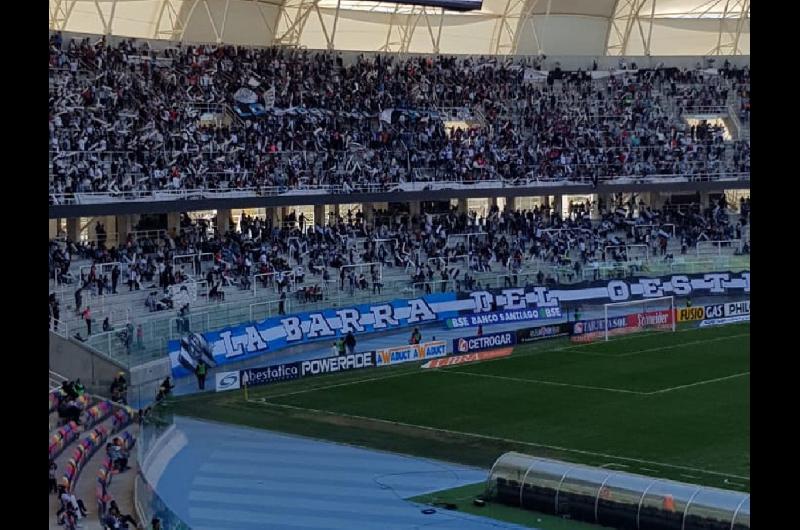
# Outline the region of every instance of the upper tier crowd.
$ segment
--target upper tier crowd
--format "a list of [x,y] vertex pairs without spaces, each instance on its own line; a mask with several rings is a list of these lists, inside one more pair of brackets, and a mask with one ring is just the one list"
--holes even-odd
[[[724,127],[702,123],[691,127],[679,117],[683,108],[733,105],[741,124],[749,121],[750,72],[724,63],[713,76],[704,69],[638,69],[632,64],[604,78],[588,64],[585,71],[563,72],[553,64],[545,81],[532,82],[528,74],[538,65],[498,57],[464,58],[433,56],[360,55],[351,65],[334,53],[278,48],[255,49],[229,46],[181,46],[155,51],[148,43],[129,40],[111,46],[103,39],[65,40],[57,33],[50,35],[49,143],[51,196],[85,192],[117,193],[168,190],[216,190],[275,187],[283,189],[329,184],[342,193],[360,189],[391,189],[406,182],[503,180],[508,183],[581,181],[594,183],[609,178],[673,175],[696,179],[714,175],[750,174],[750,142],[726,140]],[[445,127],[454,108],[468,126]],[[228,116],[216,122],[203,118],[206,111]]]

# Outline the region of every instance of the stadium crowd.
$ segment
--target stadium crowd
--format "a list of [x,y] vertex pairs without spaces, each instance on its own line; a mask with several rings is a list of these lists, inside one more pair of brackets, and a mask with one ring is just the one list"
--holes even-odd
[[[557,65],[543,82],[529,82],[526,64],[492,58],[464,59],[442,56],[399,58],[393,55],[364,55],[348,66],[336,54],[275,48],[253,49],[228,46],[182,46],[156,51],[146,42],[122,41],[112,47],[102,38],[64,41],[59,33],[50,35],[50,193],[60,193],[255,188],[333,184],[339,192],[427,180],[592,181],[609,178],[669,175],[698,178],[711,174],[749,173],[749,143],[725,141],[722,127],[688,127],[679,117],[679,109],[737,102],[743,119],[749,118],[749,70],[723,65],[718,75],[676,68],[629,69],[594,79],[596,71],[561,72]],[[445,128],[443,108],[465,111],[475,126]],[[232,119],[215,125],[204,121],[203,113],[227,111]]]
[[[190,310],[185,281],[206,280],[209,299],[223,301],[225,288],[249,290],[256,281],[263,288],[274,288],[282,302],[289,293],[300,303],[322,299],[324,288],[352,293],[359,289],[381,294],[384,270],[401,269],[410,285],[429,292],[436,289],[473,289],[480,286],[475,273],[494,272],[514,283],[526,263],[539,272],[529,280],[540,285],[556,280],[542,269],[565,266],[580,276],[581,270],[635,259],[627,255],[632,245],[646,245],[648,255],[665,260],[674,259],[676,243],[668,253],[668,240],[680,241],[680,253],[685,254],[700,241],[743,240],[744,227],[749,224],[749,198],[739,204],[740,216],[731,221],[725,197],[705,208],[696,203],[679,208],[667,202],[658,210],[647,206],[634,195],[619,195],[608,204],[575,203],[562,217],[543,207],[527,210],[491,209],[485,217],[453,210],[437,214],[428,213],[410,218],[407,212],[392,211],[376,216],[374,224],[367,224],[360,212],[351,212],[328,224],[312,225],[292,212],[281,226],[275,226],[267,219],[242,215],[239,226],[223,234],[208,229],[206,221],[196,222],[184,215],[178,237],[130,239],[118,247],[106,248],[103,243],[50,242],[50,277],[57,275],[76,290],[75,311],[83,313],[81,291],[115,293],[119,277],[127,278],[130,291],[140,288],[152,290],[144,303],[150,311],[177,310],[182,317]],[[141,326],[134,344],[134,324],[127,324],[122,332],[129,351],[141,342]],[[74,275],[69,264],[76,255],[94,262]],[[184,266],[176,266],[172,257],[182,255],[195,256]],[[58,315],[58,300],[51,295],[51,320]],[[103,263],[113,264],[112,274],[102,273]],[[592,208],[599,208],[600,219],[590,220]],[[750,252],[748,241],[740,251]]]

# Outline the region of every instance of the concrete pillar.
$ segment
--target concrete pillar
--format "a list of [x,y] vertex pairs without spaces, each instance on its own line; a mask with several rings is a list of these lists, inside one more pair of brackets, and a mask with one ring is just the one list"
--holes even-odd
[[123,246],[127,240],[129,233],[133,230],[132,216],[128,215],[117,215],[116,218],[116,226],[118,234],[118,240],[119,246]]
[[67,219],[67,236],[71,241],[76,242],[80,240],[80,218],[73,217]]
[[506,209],[509,210],[513,211],[517,210],[517,197],[506,197]]
[[590,219],[595,220],[600,218],[598,202],[599,196],[598,194],[590,194],[591,207],[589,213]]
[[421,205],[420,201],[409,201],[409,225],[411,224],[414,217],[419,217],[421,213]]
[[490,212],[493,208],[498,206],[498,198],[496,197],[489,197],[487,200],[488,204],[488,208]]
[[53,239],[57,237],[58,233],[58,219],[49,219],[49,239]]
[[457,212],[460,213],[467,213],[468,211],[468,199],[466,198],[459,198],[458,201],[457,208]]
[[231,209],[217,209],[217,222],[216,226],[218,234],[222,235],[227,233],[230,229]]
[[180,212],[171,212],[167,214],[167,232],[169,236],[176,237],[180,234]]
[[325,204],[314,205],[314,225],[324,226],[327,222],[325,211]]
[[555,213],[558,217],[562,217],[563,209],[563,196],[559,194],[554,196],[554,203],[552,207]]
[[280,210],[279,208],[271,207],[267,207],[265,210],[265,218],[267,221],[272,223],[272,227],[280,227],[281,223]]
[[362,203],[362,213],[365,224],[369,226],[373,225],[374,221],[374,207],[373,203]]
[[612,203],[611,205],[612,199],[612,195],[609,193],[601,193],[603,194],[599,194],[599,198],[602,199],[603,204],[603,208],[607,211],[610,211],[614,209]]
[[663,193],[657,192],[651,192],[651,198],[650,207],[654,209],[659,209],[663,206],[666,199],[668,195]]
[[700,198],[701,208],[705,209],[709,207],[710,193],[707,191],[701,191],[700,194]]

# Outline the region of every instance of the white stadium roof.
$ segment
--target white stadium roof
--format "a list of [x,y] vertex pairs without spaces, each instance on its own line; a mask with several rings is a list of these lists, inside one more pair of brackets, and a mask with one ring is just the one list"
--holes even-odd
[[750,0],[484,0],[481,11],[463,12],[445,11],[440,8],[355,0],[49,0],[49,26],[51,30],[190,42],[203,42],[261,46],[279,44],[319,49],[408,52],[413,53],[481,54],[616,55],[750,55]]

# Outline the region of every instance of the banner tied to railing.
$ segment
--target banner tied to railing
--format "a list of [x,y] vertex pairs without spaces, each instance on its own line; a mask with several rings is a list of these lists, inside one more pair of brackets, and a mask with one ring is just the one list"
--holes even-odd
[[[192,372],[200,358],[213,367],[259,356],[267,352],[310,341],[335,340],[351,332],[358,334],[399,329],[450,320],[450,327],[466,327],[517,320],[553,320],[561,317],[560,305],[565,302],[607,303],[669,296],[686,297],[702,295],[750,294],[750,273],[716,272],[712,273],[583,282],[569,288],[555,288],[533,285],[487,291],[437,293],[417,298],[393,300],[381,303],[355,305],[347,308],[321,310],[268,318],[262,321],[224,328],[217,331],[190,334],[179,340],[170,341],[168,348],[174,377],[182,377]],[[487,314],[487,319],[468,318]]]

